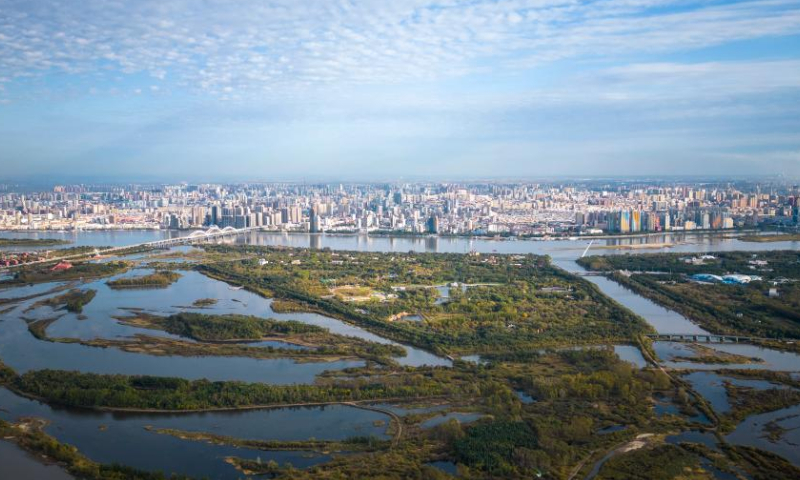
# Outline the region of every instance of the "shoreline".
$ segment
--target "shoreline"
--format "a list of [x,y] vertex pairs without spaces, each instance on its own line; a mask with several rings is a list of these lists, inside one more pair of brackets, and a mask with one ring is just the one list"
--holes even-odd
[[115,413],[148,414],[187,414],[225,412],[312,407],[321,407],[335,405],[342,405],[380,412],[392,416],[389,411],[375,407],[371,407],[371,403],[381,404],[390,403],[408,403],[445,398],[441,396],[423,397],[395,397],[364,400],[320,402],[302,402],[275,404],[246,405],[235,407],[210,407],[206,408],[177,410],[169,409],[155,409],[124,407],[80,406],[66,404],[55,401],[50,401],[46,398],[31,394],[21,390],[8,383],[0,384],[0,388],[5,388],[16,395],[51,406],[91,411]]
[[[439,234],[382,231],[370,232],[345,231],[341,232],[334,231],[317,233],[294,230],[258,230],[264,233],[290,235],[304,235],[342,237],[361,237],[426,239],[430,238],[443,239],[459,239],[489,241],[569,241],[644,238],[667,235],[720,236],[729,236],[733,238],[749,234],[770,234],[771,231],[752,228],[744,229],[706,230],[702,229],[688,230],[673,230],[657,232],[648,232],[617,234],[610,233],[581,235],[576,233],[564,234],[531,235]],[[0,238],[12,238],[1,236],[5,233],[26,234],[52,233],[78,235],[85,233],[148,232],[172,232],[180,234],[203,231],[203,227],[176,230],[171,229],[140,227],[130,228],[104,228],[59,230],[53,229],[8,229],[0,228]],[[170,238],[178,238],[186,235],[178,235]]]

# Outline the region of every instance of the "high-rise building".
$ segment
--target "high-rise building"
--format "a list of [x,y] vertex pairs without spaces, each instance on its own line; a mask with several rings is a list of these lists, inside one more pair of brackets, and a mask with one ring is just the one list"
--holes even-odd
[[436,215],[431,215],[428,220],[427,223],[427,227],[428,233],[436,234],[439,230],[439,223],[438,219]]
[[321,231],[320,224],[320,217],[317,213],[313,207],[310,211],[310,233],[318,233]]
[[630,232],[640,232],[642,229],[642,216],[640,211],[636,210],[630,213]]

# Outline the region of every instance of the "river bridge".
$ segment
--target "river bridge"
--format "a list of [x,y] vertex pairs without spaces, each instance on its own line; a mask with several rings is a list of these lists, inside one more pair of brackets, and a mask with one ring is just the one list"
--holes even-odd
[[252,231],[260,230],[264,227],[246,227],[237,229],[229,226],[222,228],[215,225],[206,230],[197,230],[186,236],[162,239],[154,241],[102,250],[102,253],[112,253],[116,251],[125,250],[136,248],[162,248],[176,245],[198,243],[213,239],[222,237],[235,236]]
[[206,230],[198,230],[194,231],[188,235],[180,237],[168,238],[147,242],[123,246],[114,247],[103,249],[97,249],[92,253],[81,253],[44,259],[8,266],[4,270],[11,270],[19,267],[77,259],[93,255],[99,255],[112,254],[124,251],[140,248],[164,248],[178,245],[200,243],[218,238],[231,237],[237,236],[252,231],[257,231],[263,229],[263,227],[255,227],[235,228],[229,226],[222,228],[215,225]]
[[726,335],[702,333],[703,334],[691,333],[667,333],[665,334],[648,334],[647,336],[655,341],[663,341],[687,343],[755,343],[770,341],[775,342],[781,342],[792,343],[794,340],[732,335]]

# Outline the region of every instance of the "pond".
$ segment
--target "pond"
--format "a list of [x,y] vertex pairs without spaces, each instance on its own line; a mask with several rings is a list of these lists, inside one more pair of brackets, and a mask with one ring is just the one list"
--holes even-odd
[[692,388],[704,397],[718,414],[724,414],[729,412],[731,408],[725,386],[725,381],[734,385],[751,388],[759,390],[789,388],[787,386],[757,379],[745,379],[725,376],[712,372],[701,371],[699,372],[694,372],[684,375],[684,379],[688,381],[692,386]]
[[[739,445],[744,445],[759,448],[780,455],[796,466],[800,467],[800,414],[800,404],[791,407],[763,414],[750,416],[737,426],[735,430],[726,437],[729,442]],[[771,426],[782,431],[778,439],[770,439],[764,429]]]
[[478,413],[456,412],[450,412],[448,413],[442,414],[429,419],[421,423],[421,428],[430,428],[447,422],[452,419],[456,419],[462,424],[473,422],[483,417],[483,414]]
[[448,461],[433,461],[426,464],[444,472],[451,475],[456,476],[458,472],[457,466],[454,462]]
[[101,463],[119,463],[151,471],[172,472],[215,479],[239,479],[238,471],[223,461],[226,456],[234,456],[265,461],[274,460],[281,464],[289,462],[296,467],[302,468],[328,460],[328,456],[310,452],[282,451],[262,451],[184,440],[150,431],[145,427],[168,428],[196,432],[203,432],[260,440],[339,440],[352,436],[373,436],[386,439],[387,416],[377,412],[341,405],[314,407],[249,410],[245,411],[172,414],[126,414],[73,409],[56,408],[18,396],[0,387],[0,403],[7,412],[0,412],[0,417],[10,422],[24,416],[35,416],[49,421],[45,431],[60,441],[76,446],[87,457]]
[[718,351],[763,360],[763,362],[747,363],[727,363],[721,364],[680,361],[676,361],[675,357],[697,357],[696,352],[687,344],[676,342],[659,342],[653,342],[653,348],[664,366],[679,369],[704,370],[738,369],[782,371],[800,371],[800,355],[795,353],[775,350],[747,344],[702,344],[702,346]]
[[531,404],[536,402],[536,399],[532,396],[520,390],[515,390],[514,393],[523,404]]
[[618,357],[622,360],[630,363],[639,368],[643,368],[647,366],[647,362],[643,356],[642,353],[638,347],[631,345],[614,345],[613,348]]

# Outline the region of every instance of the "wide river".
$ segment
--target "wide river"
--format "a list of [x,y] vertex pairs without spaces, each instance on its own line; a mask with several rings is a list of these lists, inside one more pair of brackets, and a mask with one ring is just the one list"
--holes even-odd
[[[120,415],[53,408],[18,396],[0,388],[0,417],[9,420],[24,416],[36,416],[50,420],[46,431],[60,440],[77,446],[87,456],[102,463],[118,462],[141,468],[223,479],[239,478],[236,471],[221,459],[230,455],[289,463],[301,468],[329,458],[304,452],[261,452],[180,440],[145,430],[148,425],[186,430],[205,431],[258,439],[338,439],[353,435],[373,435],[384,438],[386,417],[379,413],[341,406],[323,408],[277,409],[246,412],[162,415]],[[214,357],[193,358],[157,357],[69,344],[56,344],[38,341],[28,334],[22,317],[46,316],[47,312],[25,311],[31,301],[4,315],[0,321],[0,358],[19,371],[43,368],[73,369],[82,371],[172,375],[188,378],[232,379],[282,384],[311,382],[318,372],[362,364],[356,361],[326,363],[296,363],[289,360],[261,360]],[[389,341],[357,327],[321,315],[307,314],[280,315],[271,311],[271,301],[187,271],[179,281],[166,291],[110,291],[101,280],[81,287],[96,289],[99,293],[80,318],[73,314],[64,315],[47,330],[52,335],[84,338],[128,336],[139,331],[109,321],[109,317],[125,314],[125,308],[138,307],[162,314],[185,309],[200,297],[220,299],[211,311],[245,313],[277,318],[292,318],[329,328],[333,331],[381,342]],[[584,272],[575,262],[589,246],[589,240],[552,240],[546,241],[252,232],[224,242],[345,250],[393,252],[509,253],[549,255],[555,264],[571,272]],[[740,241],[731,235],[685,233],[595,240],[588,254],[621,254],[626,253],[800,250],[800,242],[752,243]],[[602,291],[647,320],[661,333],[703,333],[702,329],[679,314],[663,308],[602,277],[589,277]],[[1,232],[2,237],[57,238],[71,241],[73,245],[120,246],[185,235],[182,231],[88,231],[76,233],[42,232]],[[2,465],[12,465],[20,478],[65,478],[59,469],[42,467],[20,450],[0,443]],[[800,357],[743,345],[724,345],[725,350],[767,360],[760,368],[800,372]],[[398,360],[407,365],[447,365],[449,361],[407,346],[408,356]],[[800,465],[800,456],[783,444],[764,442],[758,446],[781,454]],[[1,291],[0,295],[16,297],[41,292],[42,286]],[[674,344],[656,344],[659,355],[669,364]],[[729,439],[737,443],[757,443],[753,436],[739,431]]]

